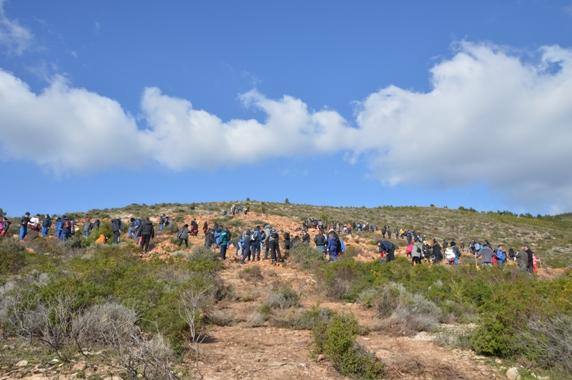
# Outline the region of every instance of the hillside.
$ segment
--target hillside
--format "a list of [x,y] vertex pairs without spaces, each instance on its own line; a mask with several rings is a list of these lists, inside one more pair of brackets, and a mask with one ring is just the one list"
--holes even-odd
[[[248,204],[252,212],[260,214],[260,219],[270,216],[284,216],[292,221],[291,227],[299,228],[302,221],[308,218],[320,219],[324,221],[345,223],[364,222],[381,226],[386,225],[418,231],[430,238],[464,241],[468,244],[472,240],[489,241],[493,244],[502,243],[517,250],[525,243],[529,244],[546,265],[552,267],[565,267],[572,264],[572,219],[565,214],[559,216],[531,217],[492,212],[482,213],[469,210],[448,209],[433,207],[382,207],[376,208],[326,207],[277,203],[254,202],[217,202],[201,204],[164,204],[149,206],[133,205],[118,209],[95,210],[89,213],[91,217],[127,216],[131,215],[156,217],[163,213],[171,216],[176,223],[191,215],[196,216],[207,215],[214,220],[224,222],[223,211],[229,210],[233,204]],[[233,228],[248,225],[234,222]],[[260,224],[265,220],[259,220]]]
[[[32,235],[21,244],[11,239],[0,239],[0,253],[6,258],[0,268],[0,328],[6,339],[0,348],[0,378],[139,378],[272,379],[380,378],[399,379],[503,379],[517,371],[524,378],[565,378],[571,376],[570,359],[572,275],[565,267],[571,265],[572,223],[564,217],[534,218],[434,208],[343,208],[248,202],[249,213],[232,216],[224,215],[234,203],[139,205],[71,214],[76,220],[100,218],[105,226],[111,218],[150,217],[156,224],[161,213],[171,216],[173,225],[155,237],[151,252],[143,254],[124,233],[121,244],[96,246],[92,240],[76,237],[65,243]],[[274,267],[268,259],[240,264],[232,247],[224,263],[203,247],[204,234],[190,238],[190,249],[176,245],[176,229],[191,220],[228,225],[234,237],[247,228],[268,223],[283,231],[300,234],[302,221],[310,218],[343,223],[361,222],[416,230],[428,237],[461,241],[484,240],[517,248],[528,242],[542,261],[537,277],[520,272],[512,262],[504,268],[475,268],[473,257],[466,251],[458,268],[428,264],[412,267],[405,257],[404,240],[391,239],[399,246],[395,263],[379,263],[375,244],[381,233],[363,232],[343,236],[349,258],[326,264],[311,246],[297,245],[286,262]]]

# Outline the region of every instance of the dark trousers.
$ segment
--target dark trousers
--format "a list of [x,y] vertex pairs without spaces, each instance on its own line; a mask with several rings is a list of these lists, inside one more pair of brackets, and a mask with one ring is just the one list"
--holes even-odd
[[111,242],[115,243],[119,243],[120,235],[120,231],[113,231],[113,241]]
[[220,246],[220,251],[221,259],[224,260],[226,259],[226,256],[227,246],[228,245],[224,244]]
[[178,245],[179,246],[181,246],[184,242],[185,244],[185,245],[188,249],[189,245],[188,242],[188,238],[179,238]]
[[273,263],[281,260],[279,247],[277,241],[272,241],[270,242],[269,243],[269,248],[271,255],[272,261]]
[[144,252],[148,252],[151,239],[151,236],[149,235],[142,235],[141,238],[140,246],[141,248]]

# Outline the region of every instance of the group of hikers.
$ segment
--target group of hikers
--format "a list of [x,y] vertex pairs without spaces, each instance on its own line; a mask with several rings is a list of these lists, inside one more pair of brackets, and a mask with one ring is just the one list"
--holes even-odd
[[[452,265],[459,265],[463,252],[473,255],[475,264],[485,266],[504,266],[507,261],[515,261],[521,269],[532,273],[536,271],[538,263],[533,251],[526,244],[519,252],[509,247],[508,252],[501,243],[494,248],[489,242],[471,241],[467,251],[463,240],[458,246],[455,240],[439,242],[436,238],[428,239],[416,231],[384,225],[380,228],[370,223],[324,223],[318,219],[308,218],[302,224],[301,233],[292,238],[289,231],[282,231],[282,252],[280,241],[280,231],[269,224],[245,230],[233,239],[231,230],[217,223],[211,228],[206,220],[203,224],[204,246],[210,249],[216,248],[222,260],[226,260],[228,247],[235,247],[235,257],[242,263],[264,259],[271,259],[273,264],[278,264],[288,257],[290,249],[299,244],[311,244],[310,227],[317,230],[313,239],[315,249],[329,261],[336,261],[346,250],[345,243],[339,234],[349,234],[353,231],[360,232],[381,232],[381,239],[376,242],[381,261],[389,262],[395,259],[397,244],[391,241],[392,235],[397,239],[404,239],[406,243],[405,253],[414,266],[426,262],[437,264],[443,262]],[[48,237],[53,224],[55,238],[65,241],[74,235],[79,229],[74,219],[65,215],[37,215],[33,218],[27,211],[20,219],[18,235],[20,240],[24,240],[30,230],[37,231],[39,236]],[[149,252],[155,233],[154,225],[149,218],[137,218],[131,217],[127,226],[127,236],[137,242],[143,252]],[[189,248],[189,236],[199,236],[199,224],[194,218],[190,224],[185,224],[176,231],[177,244]],[[88,238],[96,231],[96,243],[107,243],[107,237],[99,232],[102,222],[98,219],[83,218],[82,236]],[[110,220],[111,232],[111,243],[119,244],[124,225],[120,218],[114,218]],[[11,222],[0,209],[0,237],[7,235]],[[171,218],[163,213],[159,218],[159,231],[161,232],[172,225]],[[230,213],[248,212],[246,208],[234,206]],[[326,234],[326,225],[329,229]]]
[[[413,265],[421,264],[423,262],[427,262],[437,264],[443,262],[450,265],[460,265],[462,254],[465,250],[465,243],[461,241],[461,247],[459,247],[455,240],[448,241],[443,239],[442,244],[436,239],[425,239],[422,234],[418,234],[414,231],[410,230],[398,233],[398,237],[406,239],[407,244],[406,249],[406,256],[411,259]],[[468,252],[472,255],[476,265],[481,265],[485,267],[498,266],[503,267],[507,261],[515,261],[520,269],[532,273],[537,271],[538,262],[534,253],[528,245],[524,245],[520,251],[516,251],[511,247],[507,252],[503,244],[499,244],[493,249],[491,244],[486,239],[485,242],[471,241]],[[377,243],[379,253],[382,259],[387,262],[392,261],[395,257],[396,246],[393,242],[383,239]]]

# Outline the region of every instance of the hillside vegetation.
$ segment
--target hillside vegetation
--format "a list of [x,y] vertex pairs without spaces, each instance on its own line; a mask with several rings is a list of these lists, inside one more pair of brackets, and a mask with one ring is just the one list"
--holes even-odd
[[[94,234],[87,238],[77,235],[65,242],[32,234],[22,242],[10,237],[0,239],[0,331],[4,339],[0,347],[0,378],[105,378],[111,376],[152,379],[204,378],[209,379],[374,378],[493,379],[516,373],[523,379],[544,378],[561,379],[572,378],[572,321],[571,222],[566,216],[541,218],[428,207],[340,208],[271,203],[248,202],[249,214],[223,215],[236,202],[195,204],[132,205],[118,209],[93,210],[86,214],[103,222],[100,233],[109,234],[109,218],[150,217],[155,221],[163,213],[172,217],[173,225],[155,237],[152,251],[144,254],[124,233],[119,244],[95,244]],[[291,250],[285,263],[275,266],[267,260],[239,263],[230,251],[226,261],[218,260],[217,249],[204,249],[202,232],[190,239],[190,249],[175,245],[177,228],[195,218],[198,222],[223,223],[236,236],[244,229],[267,223],[297,236],[302,221],[309,218],[346,223],[361,222],[413,229],[438,239],[485,240],[517,248],[528,242],[543,262],[538,276],[523,272],[510,262],[503,268],[478,268],[466,253],[458,267],[425,263],[413,267],[399,248],[395,262],[383,263],[377,258],[375,242],[381,234],[366,232],[344,236],[348,250],[337,262],[328,262],[309,244],[299,244]],[[86,213],[69,214],[80,221]],[[404,241],[392,239],[401,247]]]

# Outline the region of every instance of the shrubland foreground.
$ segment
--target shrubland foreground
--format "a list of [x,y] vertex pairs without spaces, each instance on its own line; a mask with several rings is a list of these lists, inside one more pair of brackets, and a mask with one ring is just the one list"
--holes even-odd
[[[223,215],[231,203],[134,205],[119,209],[89,211],[88,217],[101,219],[100,231],[85,238],[79,232],[65,242],[31,233],[22,243],[10,235],[0,239],[0,377],[5,378],[139,378],[154,379],[205,378],[209,379],[372,378],[499,379],[572,378],[572,222],[567,216],[535,218],[528,216],[432,208],[340,208],[249,202],[249,214]],[[517,248],[526,242],[534,249],[541,264],[536,275],[524,272],[511,262],[502,267],[479,267],[470,253],[464,252],[459,266],[425,263],[414,266],[405,258],[403,239],[392,239],[398,247],[396,260],[385,264],[378,259],[375,243],[380,232],[355,232],[342,236],[347,252],[334,262],[327,262],[311,243],[294,245],[284,263],[272,266],[268,259],[241,264],[233,258],[234,247],[224,262],[218,259],[217,250],[204,248],[202,230],[185,249],[177,245],[177,230],[194,218],[199,222],[220,223],[229,228],[233,237],[254,226],[268,224],[297,236],[303,220],[310,218],[345,223],[363,222],[413,229],[433,238],[464,240],[480,239]],[[99,234],[110,234],[110,218],[149,217],[155,222],[160,214],[170,215],[173,224],[156,235],[150,251],[144,254],[124,233],[119,244],[95,244]],[[67,214],[80,221],[86,214]]]

